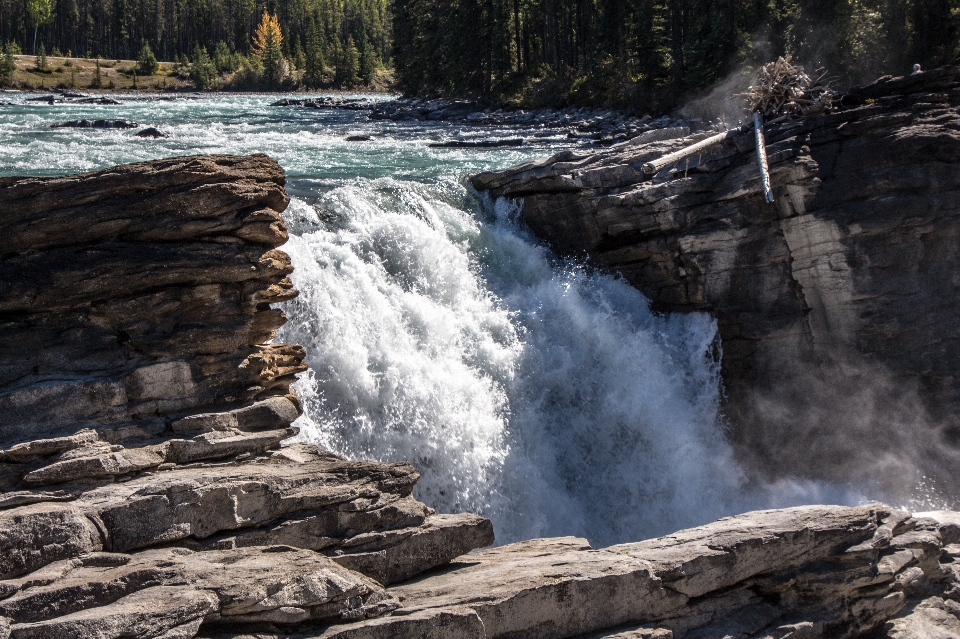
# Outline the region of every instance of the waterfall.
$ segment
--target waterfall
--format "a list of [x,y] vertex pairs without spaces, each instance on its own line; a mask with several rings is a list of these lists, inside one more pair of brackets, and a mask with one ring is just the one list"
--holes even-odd
[[423,473],[415,495],[444,513],[467,510],[492,517],[500,542],[547,535],[581,534],[599,545],[654,536],[772,501],[769,494],[748,493],[728,442],[720,412],[719,356],[715,322],[705,314],[655,314],[644,296],[622,280],[559,260],[514,222],[511,203],[502,201],[481,211],[461,186],[451,180],[431,185],[380,177],[332,188],[312,204],[294,199],[286,214],[292,233],[286,249],[295,263],[294,283],[302,294],[285,308],[291,320],[282,330],[282,340],[305,345],[311,370],[296,386],[305,406],[301,436],[350,457],[410,461]]

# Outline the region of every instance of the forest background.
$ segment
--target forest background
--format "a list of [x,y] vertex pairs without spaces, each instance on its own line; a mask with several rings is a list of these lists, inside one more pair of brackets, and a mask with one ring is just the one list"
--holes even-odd
[[[926,68],[960,61],[960,0],[144,0],[0,0],[0,39],[7,52],[44,53],[108,59],[138,59],[147,50],[161,60],[174,62],[183,74],[202,64],[216,80],[205,85],[238,88],[354,88],[369,85],[380,70],[392,68],[397,89],[409,95],[474,98],[493,105],[538,106],[592,105],[664,113],[724,81],[735,82],[775,56],[789,55],[812,71],[823,66],[837,87],[868,81],[885,74],[904,75],[915,62]],[[264,20],[276,20],[268,38],[267,70],[264,64]]]

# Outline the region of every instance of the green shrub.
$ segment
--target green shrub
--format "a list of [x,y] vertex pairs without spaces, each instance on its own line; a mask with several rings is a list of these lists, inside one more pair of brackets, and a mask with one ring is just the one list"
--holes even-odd
[[193,62],[190,68],[190,77],[196,89],[201,90],[210,88],[214,85],[217,78],[215,67],[205,48],[201,47],[197,45],[194,51]]

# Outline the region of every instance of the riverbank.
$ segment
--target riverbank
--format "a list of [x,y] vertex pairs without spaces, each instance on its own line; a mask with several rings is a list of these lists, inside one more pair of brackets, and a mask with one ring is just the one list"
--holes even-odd
[[[96,91],[102,93],[128,93],[143,94],[193,92],[199,91],[189,76],[188,65],[179,65],[173,62],[160,62],[156,73],[150,75],[136,74],[136,60],[117,59],[113,60],[99,59],[99,79],[97,75],[98,59],[55,56],[46,56],[46,65],[41,65],[40,57],[29,55],[15,55],[14,59],[16,68],[7,88],[22,91],[48,91],[56,89],[74,91]],[[393,73],[388,69],[378,69],[370,84],[353,90],[345,89],[324,89],[323,93],[373,93],[378,94],[391,92],[393,88]],[[235,74],[225,74],[213,82],[214,90],[204,90],[203,93],[249,93],[254,87],[243,87],[233,91],[229,87],[233,85]],[[293,84],[286,84],[273,91],[277,93],[308,91]]]

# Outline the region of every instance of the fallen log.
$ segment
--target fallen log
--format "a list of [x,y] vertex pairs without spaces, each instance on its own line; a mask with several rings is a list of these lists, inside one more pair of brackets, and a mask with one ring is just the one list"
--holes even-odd
[[754,128],[757,158],[761,176],[761,180],[764,191],[766,202],[771,203],[774,201],[774,196],[772,191],[764,137],[762,116],[758,111],[754,111]]
[[742,126],[715,135],[700,141],[692,145],[663,156],[661,158],[643,164],[642,169],[645,174],[650,175],[656,174],[663,169],[693,155],[741,134],[743,130]]

